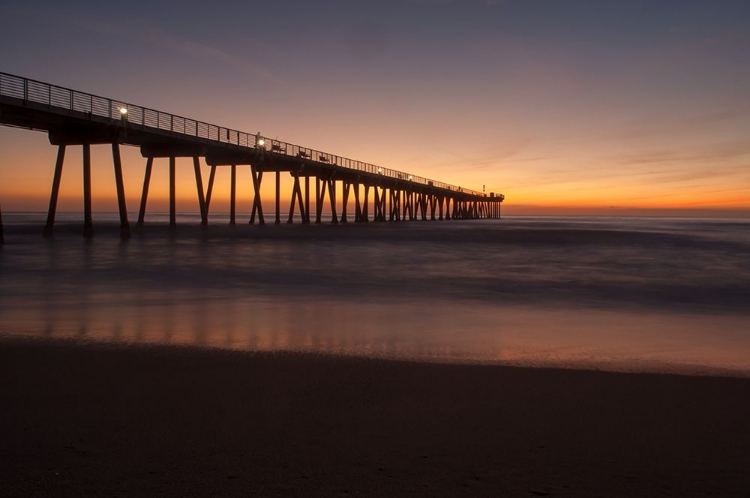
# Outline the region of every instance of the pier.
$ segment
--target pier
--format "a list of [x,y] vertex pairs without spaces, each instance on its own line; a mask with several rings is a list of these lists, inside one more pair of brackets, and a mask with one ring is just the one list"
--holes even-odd
[[[91,145],[111,145],[122,238],[130,238],[130,224],[126,205],[120,151],[120,145],[139,147],[146,164],[137,224],[144,225],[152,169],[155,161],[169,161],[170,227],[176,224],[175,176],[177,158],[191,158],[202,225],[207,225],[217,167],[228,167],[231,171],[229,224],[236,224],[236,191],[238,167],[252,178],[253,203],[249,224],[281,223],[281,173],[292,175],[293,185],[286,223],[293,223],[296,216],[304,223],[321,223],[325,221],[324,208],[329,205],[330,223],[394,222],[416,220],[496,219],[501,217],[502,194],[480,192],[301,146],[136,105],[0,72],[0,125],[46,132],[52,145],[58,147],[44,236],[49,237],[53,235],[58,196],[67,147],[82,147],[84,223],[83,236],[93,237],[93,222],[91,205]],[[275,216],[269,221],[264,214],[260,188],[265,175],[275,177]],[[204,190],[201,168],[203,162],[209,168],[208,181]],[[0,210],[0,243],[3,236]]]

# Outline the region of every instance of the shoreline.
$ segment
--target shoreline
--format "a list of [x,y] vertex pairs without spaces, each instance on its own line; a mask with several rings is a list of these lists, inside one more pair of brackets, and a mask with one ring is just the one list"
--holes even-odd
[[432,365],[553,370],[640,375],[662,375],[688,377],[750,379],[750,369],[711,366],[697,363],[674,362],[655,360],[636,359],[612,361],[598,360],[562,360],[556,361],[534,358],[511,360],[487,360],[457,357],[444,357],[427,354],[423,356],[411,355],[396,356],[390,353],[373,354],[295,349],[255,349],[184,342],[163,343],[158,340],[127,340],[101,339],[93,337],[57,336],[49,337],[32,334],[7,333],[0,328],[0,347],[5,342],[33,345],[38,344],[42,345],[47,344],[63,347],[82,347],[112,349],[158,350],[163,349],[167,351],[193,351],[197,354],[228,354],[233,355],[299,357],[309,356],[333,361],[340,360],[349,360]]
[[359,496],[659,496],[665,494],[688,496],[737,496],[748,491],[750,459],[750,379],[466,364],[427,363],[298,353],[264,353],[151,345],[139,346],[0,338],[2,461],[0,496],[160,495]]

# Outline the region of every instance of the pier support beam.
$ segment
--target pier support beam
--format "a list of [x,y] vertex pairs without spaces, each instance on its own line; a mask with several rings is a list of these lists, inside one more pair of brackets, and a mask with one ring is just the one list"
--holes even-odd
[[362,210],[360,214],[359,221],[366,223],[370,221],[370,217],[369,208],[368,204],[370,203],[369,198],[370,200],[370,186],[366,183],[362,185],[365,189],[365,195],[362,201]]
[[196,178],[196,185],[200,211],[201,215],[201,223],[203,226],[207,226],[208,219],[207,218],[208,213],[207,204],[204,195],[201,171],[200,170],[200,162],[198,156],[194,156],[193,159],[195,176]]
[[170,206],[170,223],[169,221],[170,228],[176,226],[176,185],[175,178],[176,160],[174,156],[169,156],[169,176]]
[[389,216],[388,221],[400,221],[400,211],[401,195],[401,191],[396,189],[395,187],[391,187],[389,199],[390,203]]
[[262,207],[262,203],[260,193],[260,188],[262,180],[262,172],[257,172],[255,166],[251,164],[251,175],[253,183],[254,193],[254,200],[249,224],[254,224],[256,212],[258,216],[258,223],[261,225],[265,224]]
[[368,224],[369,220],[369,197],[370,185],[366,184],[364,186],[364,196],[362,210],[362,221]]
[[305,216],[302,223],[309,224],[310,222],[310,180],[309,176],[305,176]]
[[124,188],[121,159],[119,145],[118,143],[112,143],[112,147],[114,168],[119,211],[120,221],[120,238],[125,240],[131,237],[130,229],[127,212]]
[[231,167],[230,193],[230,220],[229,225],[236,225],[236,165],[232,164]]
[[0,206],[0,244],[3,244],[4,242],[4,229],[2,221],[2,211]]
[[329,193],[329,197],[331,208],[331,212],[332,218],[331,223],[335,224],[339,223],[336,211],[336,191],[335,180],[331,179],[327,180]]
[[355,182],[353,185],[354,189],[355,207],[355,222],[362,222],[362,212],[360,200],[359,189],[359,182]]
[[275,224],[280,224],[280,171],[276,170],[276,211]]
[[213,188],[215,180],[216,169],[216,165],[211,165],[211,168],[206,192],[205,203],[206,219],[210,210],[210,203],[211,201]]
[[84,207],[84,219],[83,236],[90,239],[93,235],[92,210],[91,189],[91,163],[90,144],[83,144],[83,185]]
[[140,206],[138,219],[137,226],[143,226],[144,222],[148,195],[154,157],[148,157],[146,165],[143,187]]
[[[380,216],[378,221],[385,222],[386,218],[387,198],[386,200],[387,192],[387,188],[382,187],[379,197],[379,202]],[[377,195],[377,190],[376,193]]]
[[44,236],[48,238],[53,235],[53,230],[60,184],[66,146],[64,145],[59,145],[51,195],[47,219],[44,231]]
[[320,177],[316,177],[316,219],[315,224],[321,224],[322,206],[324,201],[325,195],[325,183],[321,186],[321,182]]
[[343,180],[342,185],[342,208],[341,223],[347,223],[347,207],[349,195],[351,184]]
[[298,201],[302,221],[304,224],[307,217],[303,200],[299,179],[299,175],[296,171],[291,173],[294,178],[294,182],[288,218],[287,223],[293,223],[293,218],[295,211],[295,205]]
[[381,196],[378,190],[378,186],[373,186],[373,210],[374,212],[373,221],[377,222],[381,221]]

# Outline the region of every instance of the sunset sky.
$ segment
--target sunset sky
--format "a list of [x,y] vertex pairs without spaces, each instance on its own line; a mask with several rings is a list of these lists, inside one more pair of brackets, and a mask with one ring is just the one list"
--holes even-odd
[[[750,3],[746,0],[587,0],[354,0],[196,1],[132,0],[126,2],[3,0],[0,4],[0,71],[6,72],[250,132],[474,189],[505,193],[507,214],[661,214],[677,207],[687,214],[750,214]],[[56,153],[45,134],[0,127],[0,201],[3,211],[46,210]],[[94,147],[94,209],[114,212],[116,205],[110,151],[105,147]],[[60,209],[81,210],[80,150],[70,150],[63,178]],[[136,211],[145,162],[136,148],[124,149],[125,183],[129,211]],[[178,162],[180,208],[197,212],[191,164],[185,160]],[[156,162],[149,210],[166,210],[166,161]],[[213,209],[226,209],[229,173],[220,171]],[[239,180],[241,209],[249,210],[251,181],[243,169]]]

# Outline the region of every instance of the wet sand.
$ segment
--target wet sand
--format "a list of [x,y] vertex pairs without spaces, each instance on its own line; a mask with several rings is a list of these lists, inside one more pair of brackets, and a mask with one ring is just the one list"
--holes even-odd
[[0,496],[624,496],[747,496],[750,486],[750,379],[461,365],[428,364],[301,354],[248,353],[178,347],[138,347],[0,338]]

